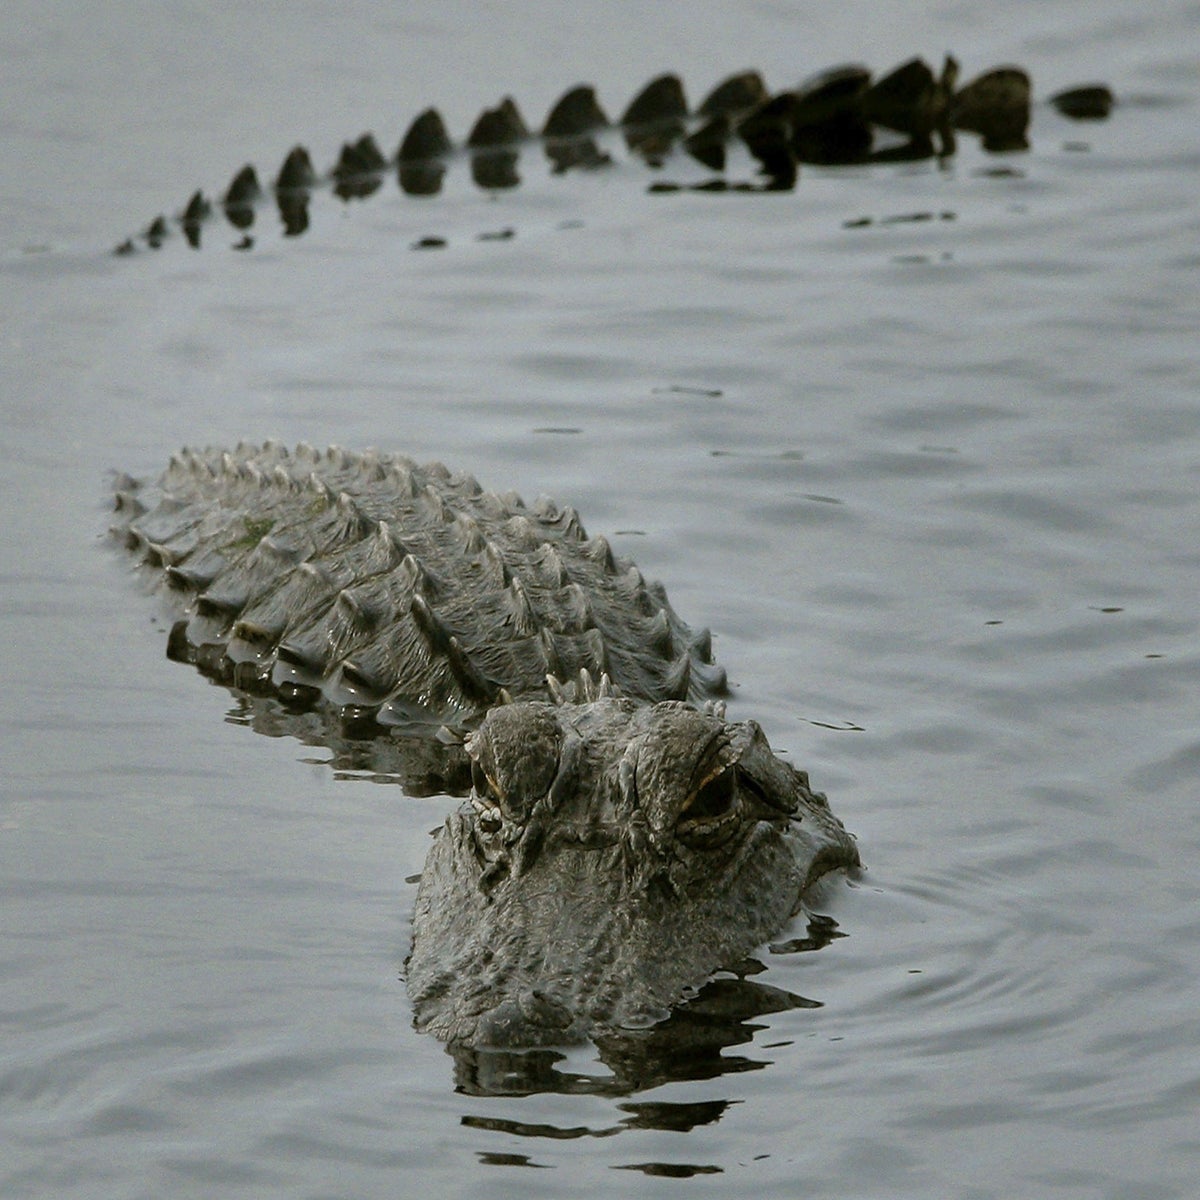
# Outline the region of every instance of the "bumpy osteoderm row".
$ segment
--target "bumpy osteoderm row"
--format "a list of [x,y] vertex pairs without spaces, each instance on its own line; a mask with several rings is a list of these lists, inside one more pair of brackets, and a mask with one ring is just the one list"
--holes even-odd
[[[831,67],[796,87],[771,93],[758,71],[741,71],[718,84],[694,110],[689,108],[680,77],[667,73],[648,82],[615,122],[608,119],[590,84],[571,87],[550,111],[539,134],[533,134],[511,96],[481,114],[461,147],[455,146],[437,109],[427,107],[409,126],[394,154],[387,156],[369,132],[344,145],[333,169],[319,173],[303,145],[292,148],[271,182],[265,184],[252,164],[241,167],[217,201],[196,190],[174,223],[159,215],[139,236],[127,239],[115,249],[124,256],[144,245],[158,249],[177,223],[192,246],[200,247],[202,226],[219,211],[242,236],[235,248],[250,250],[257,207],[272,195],[286,236],[302,235],[309,226],[308,203],[312,190],[328,183],[343,200],[366,197],[381,187],[384,173],[395,169],[401,190],[416,197],[437,194],[452,158],[466,157],[475,184],[487,190],[517,187],[519,146],[536,137],[557,172],[612,164],[620,143],[652,166],[660,166],[676,145],[711,172],[725,172],[728,146],[739,141],[757,162],[762,181],[728,186],[737,191],[775,191],[795,186],[798,163],[839,164],[949,157],[955,151],[954,130],[979,134],[987,150],[1023,149],[1030,112],[1030,80],[1024,69],[998,66],[959,87],[957,62],[948,56],[938,74],[921,59],[911,59],[878,78],[861,65]],[[1050,99],[1066,115],[1080,120],[1106,117],[1114,98],[1103,84],[1062,91]],[[724,181],[713,179],[694,185],[708,191],[724,189]],[[418,241],[420,247],[443,244],[435,238]],[[658,184],[652,190],[675,190],[678,185]]]
[[542,499],[527,507],[517,495],[487,492],[471,477],[397,456],[268,444],[224,450],[182,451],[152,487],[122,475],[116,482],[117,533],[137,555],[180,615],[168,651],[228,683],[276,692],[294,703],[326,702],[392,725],[421,719],[471,722],[507,691],[513,696],[545,694],[547,675],[566,680],[582,671],[607,674],[626,695],[643,700],[704,699],[725,692],[725,672],[711,661],[709,634],[690,630],[671,609],[661,585],[646,582],[632,562],[614,555],[604,537],[587,538],[575,511]]

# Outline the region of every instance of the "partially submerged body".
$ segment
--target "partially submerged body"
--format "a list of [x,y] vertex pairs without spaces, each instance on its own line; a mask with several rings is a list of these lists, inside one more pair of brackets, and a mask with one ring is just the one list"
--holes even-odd
[[[754,722],[727,722],[717,697],[726,689],[706,632],[694,633],[672,610],[663,591],[599,538],[587,538],[574,511],[485,492],[473,479],[393,457],[270,445],[180,455],[154,488],[118,479],[116,532],[178,613],[167,650],[229,686],[264,694],[285,713],[318,714],[385,738],[397,759],[426,765],[432,748],[460,761],[472,780],[470,799],[443,827],[430,850],[418,892],[407,978],[418,1025],[457,1045],[523,1047],[654,1024],[722,967],[736,965],[788,922],[807,887],[827,871],[858,865],[856,845],[803,774],[776,756]],[[455,726],[458,736],[434,738],[441,721]]]

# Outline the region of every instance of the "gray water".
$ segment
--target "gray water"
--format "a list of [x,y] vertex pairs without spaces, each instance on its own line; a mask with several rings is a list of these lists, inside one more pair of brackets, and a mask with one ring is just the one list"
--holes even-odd
[[[818,3],[328,5],[107,3],[82,18],[76,5],[9,0],[0,14],[0,670],[0,889],[0,1195],[7,1197],[720,1195],[890,1197],[1191,1197],[1200,1177],[1199,871],[1200,261],[1200,7],[1193,3],[877,4],[866,14]],[[825,890],[820,906],[845,935],[814,954],[764,955],[762,980],[820,1004],[756,1017],[720,1058],[627,1082],[589,1046],[547,1064],[547,1089],[505,1096],[505,1064],[460,1063],[413,1029],[401,974],[417,871],[451,800],[413,797],[294,739],[258,736],[230,694],[164,658],[165,629],[104,538],[107,471],[154,475],[178,446],[270,437],[437,457],[497,488],[554,495],[666,587],[685,620],[711,626],[737,689],[731,708],[792,752],[859,838],[868,872]],[[1038,105],[1028,153],[991,157],[965,136],[953,163],[805,171],[793,194],[648,196],[640,167],[555,179],[528,154],[523,188],[491,199],[457,178],[432,202],[387,193],[344,209],[325,196],[304,239],[113,258],[110,247],[200,186],[217,193],[247,159],[269,172],[298,139],[326,166],[342,141],[372,127],[389,150],[417,111],[436,102],[457,134],[508,91],[535,122],[570,83],[593,81],[611,112],[661,69],[681,70],[692,94],[752,63],[777,87],[847,58],[881,68],[949,48],[969,75],[1005,60],[1027,66],[1038,94],[1101,78],[1122,101],[1108,123],[1077,125]],[[448,239],[440,252],[408,251],[425,234]],[[476,242],[477,233],[509,227],[512,241]]]

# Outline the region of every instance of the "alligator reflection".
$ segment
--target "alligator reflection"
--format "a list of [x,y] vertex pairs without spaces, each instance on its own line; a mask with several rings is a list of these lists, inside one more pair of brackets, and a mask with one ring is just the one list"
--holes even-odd
[[[423,198],[440,193],[448,166],[457,157],[467,157],[473,183],[487,191],[513,190],[522,182],[516,166],[524,146],[539,145],[555,173],[608,166],[617,160],[619,146],[654,170],[689,158],[719,177],[655,185],[651,191],[774,192],[795,188],[800,163],[828,166],[949,159],[956,153],[956,131],[978,135],[985,150],[998,153],[1027,150],[1031,84],[1027,72],[1012,66],[995,67],[960,88],[958,62],[948,55],[938,75],[922,59],[912,59],[877,79],[861,65],[839,66],[820,72],[799,86],[772,94],[757,71],[740,72],[717,85],[694,111],[689,108],[680,77],[668,73],[648,82],[614,123],[607,118],[590,85],[571,87],[552,108],[539,134],[530,130],[511,96],[481,113],[460,150],[456,150],[437,109],[427,108],[411,124],[394,155],[386,156],[370,133],[343,145],[337,164],[324,176],[318,175],[301,146],[289,154],[271,188],[264,190],[252,165],[241,168],[216,206],[197,190],[176,222],[193,248],[200,247],[202,228],[219,209],[243,238],[235,247],[249,250],[256,207],[269,189],[274,195],[285,236],[294,237],[308,230],[308,203],[313,189],[326,185],[344,201],[362,199],[380,190],[386,173],[393,168],[402,192]],[[1107,118],[1114,98],[1105,85],[1092,84],[1058,93],[1049,100],[1062,115],[1075,121]],[[157,249],[169,235],[172,223],[160,216],[139,235],[118,245],[118,254],[133,254],[139,243]],[[740,151],[753,175],[737,182],[720,178]]]
[[236,703],[225,716],[228,723],[246,726],[267,737],[291,737],[304,744],[330,752],[320,763],[332,769],[335,778],[367,778],[376,782],[397,783],[407,795],[420,798],[438,795],[465,796],[471,789],[471,772],[467,756],[459,742],[439,740],[437,727],[427,722],[398,727],[383,727],[369,718],[357,722],[348,710],[337,712],[300,703],[289,707],[276,696],[233,690],[235,685],[220,673],[197,664],[202,673],[219,685],[232,688]]
[[[509,1051],[450,1046],[447,1051],[454,1057],[456,1090],[479,1096],[518,1096],[550,1092],[624,1097],[668,1083],[713,1079],[723,1075],[758,1070],[770,1065],[768,1061],[723,1053],[731,1047],[747,1044],[763,1026],[751,1023],[760,1016],[789,1010],[821,1007],[820,1003],[744,977],[713,979],[691,1001],[675,1010],[670,1017],[649,1029],[600,1033],[593,1038],[600,1059],[612,1074],[591,1075],[561,1069],[565,1055],[558,1050]],[[684,1130],[719,1119],[727,1103],[722,1101],[700,1105],[654,1104],[622,1105],[631,1115],[617,1127],[607,1130],[563,1130],[489,1118],[464,1117],[464,1124],[544,1137],[607,1136],[629,1127]]]

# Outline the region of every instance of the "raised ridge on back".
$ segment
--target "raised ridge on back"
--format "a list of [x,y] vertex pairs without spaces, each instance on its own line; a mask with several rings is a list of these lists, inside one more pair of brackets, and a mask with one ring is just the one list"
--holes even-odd
[[[361,199],[380,190],[386,172],[395,171],[401,191],[417,197],[439,193],[449,165],[464,156],[475,184],[486,190],[514,189],[521,181],[516,166],[523,145],[539,143],[557,174],[573,168],[596,169],[616,162],[620,146],[652,168],[662,167],[677,146],[718,177],[691,184],[650,187],[660,193],[691,187],[708,192],[774,192],[795,186],[799,163],[832,165],[948,158],[956,152],[955,130],[977,133],[989,152],[1025,149],[1032,89],[1027,71],[1013,65],[991,68],[960,88],[958,61],[948,55],[939,74],[917,57],[876,79],[861,65],[834,67],[772,94],[757,71],[740,71],[715,85],[694,110],[689,108],[683,83],[676,74],[659,75],[638,92],[615,124],[609,121],[590,84],[575,84],[553,105],[539,133],[533,133],[510,96],[480,114],[462,145],[456,148],[437,109],[425,108],[409,126],[393,155],[385,154],[369,132],[344,143],[336,163],[321,175],[303,145],[292,148],[268,189],[250,164],[237,171],[218,204],[196,190],[174,222],[161,215],[115,248],[118,254],[132,254],[142,245],[158,249],[178,225],[191,247],[200,248],[203,227],[221,213],[242,236],[235,249],[250,250],[256,207],[272,195],[286,236],[297,237],[309,228],[308,206],[312,192],[326,185],[343,200]],[[1112,93],[1101,84],[1059,92],[1050,100],[1061,113],[1073,119],[1103,119],[1112,107]],[[719,178],[727,169],[727,148],[739,141],[757,163],[758,178],[734,182]],[[420,247],[443,244],[432,237],[414,244]]]
[[384,746],[401,779],[432,791],[453,777],[470,797],[434,837],[418,888],[406,978],[416,1025],[459,1047],[535,1047],[656,1024],[720,968],[741,962],[796,913],[807,890],[828,872],[858,867],[858,846],[805,775],[775,753],[757,723],[725,720],[725,671],[711,662],[709,633],[693,633],[672,610],[663,591],[600,537],[588,539],[573,508],[486,491],[471,477],[394,455],[269,444],[177,454],[153,487],[117,477],[115,532],[180,616],[168,640],[169,653],[244,693],[268,692],[256,729],[290,733],[345,755],[343,717],[361,728],[363,744]]
[[547,676],[567,681],[585,670],[596,678],[606,674],[623,694],[639,700],[706,699],[724,694],[726,673],[712,662],[708,631],[693,632],[674,612],[661,585],[647,582],[633,563],[615,555],[604,537],[588,538],[574,509],[542,499],[527,507],[518,495],[487,492],[471,477],[392,455],[267,445],[181,452],[152,488],[124,477],[117,482],[117,531],[157,579],[181,616],[170,636],[169,653],[236,687],[273,691],[292,704],[324,703],[390,725],[418,721],[471,723],[502,696],[547,695]]

